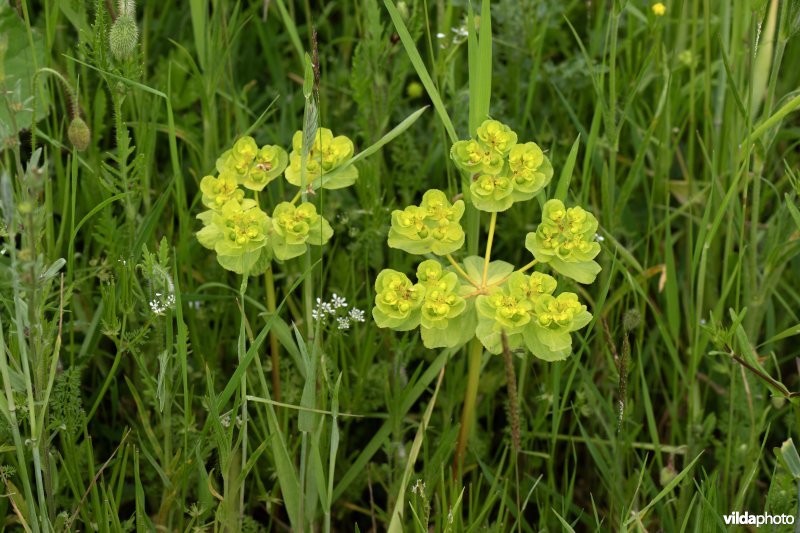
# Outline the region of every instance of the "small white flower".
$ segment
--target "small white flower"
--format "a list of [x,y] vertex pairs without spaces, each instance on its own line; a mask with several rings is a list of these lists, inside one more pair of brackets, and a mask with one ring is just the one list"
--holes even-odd
[[331,303],[331,304],[335,310],[336,309],[347,307],[347,303],[346,298],[338,296],[336,293],[333,293]]
[[365,322],[365,316],[364,311],[356,308],[351,308],[348,315],[350,319],[356,322],[361,322],[361,323]]
[[437,33],[436,36],[439,39],[443,39],[445,38],[445,34],[440,32],[441,33]]
[[604,242],[604,240],[605,240],[603,236],[599,234],[595,234],[595,240],[598,242]]
[[347,317],[337,317],[337,328],[341,331],[349,330],[350,328],[350,319]]

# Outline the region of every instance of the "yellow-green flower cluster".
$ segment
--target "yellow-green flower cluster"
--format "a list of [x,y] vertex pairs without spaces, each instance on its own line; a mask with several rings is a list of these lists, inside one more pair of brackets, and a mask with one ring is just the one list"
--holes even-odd
[[221,175],[225,174],[233,176],[237,179],[238,183],[251,190],[260,191],[267,185],[283,173],[288,163],[288,155],[284,149],[275,145],[264,145],[260,149],[252,137],[246,136],[236,141],[232,149],[224,152],[217,161],[217,169]]
[[204,227],[196,235],[201,245],[216,252],[219,263],[225,268],[240,274],[250,273],[260,260],[268,262],[271,258],[269,243],[269,234],[271,230],[271,222],[268,216],[258,208],[254,200],[246,199],[239,201],[231,199],[218,210],[209,210],[197,216],[204,223]]
[[276,206],[272,218],[272,245],[275,257],[281,260],[287,260],[301,255],[306,252],[308,244],[317,245],[323,245],[332,237],[333,231],[328,221],[317,213],[315,205],[311,203],[303,203],[297,206],[289,202],[282,202]]
[[[196,235],[203,246],[216,251],[219,264],[228,270],[247,275],[257,275],[267,269],[273,257],[282,261],[302,255],[309,245],[323,245],[331,238],[333,231],[328,221],[318,214],[313,204],[304,202],[298,206],[294,205],[300,197],[299,193],[292,202],[282,202],[275,207],[272,219],[260,209],[256,200],[245,198],[245,191],[241,187],[254,191],[255,196],[285,171],[287,179],[291,182],[294,176],[288,167],[290,157],[283,148],[275,145],[258,146],[252,137],[246,136],[239,139],[216,160],[218,175],[205,176],[200,182],[201,202],[210,209],[197,216],[205,225]],[[337,168],[352,157],[353,149],[352,143],[344,137],[333,138],[329,130],[317,130],[317,139],[310,153],[319,157],[326,172]],[[302,145],[302,131],[294,136],[295,158]]]
[[535,232],[529,233],[526,238],[526,248],[533,253],[534,257],[540,262],[549,264],[556,271],[581,283],[593,283],[601,267],[593,260],[600,251],[600,245],[595,240],[598,223],[594,216],[580,207],[566,208],[561,201],[553,199],[546,202],[543,208],[542,221]]
[[418,265],[416,275],[418,283],[414,284],[403,274],[390,269],[385,270],[380,273],[375,285],[376,296],[373,316],[378,326],[404,331],[420,327],[423,341],[427,348],[452,347],[465,343],[474,335],[475,321],[466,317],[469,305],[463,295],[470,290],[461,284],[457,274],[448,270],[444,270],[441,264],[434,260],[425,260]]
[[223,172],[218,177],[206,176],[201,180],[200,187],[202,195],[202,203],[211,209],[220,209],[223,205],[232,200],[240,203],[244,198],[244,191],[238,187],[238,181],[235,175],[230,172]]
[[385,270],[378,276],[373,317],[379,327],[406,331],[419,327],[423,343],[429,348],[461,346],[474,337],[491,353],[502,353],[505,339],[510,350],[525,349],[542,360],[553,361],[566,359],[572,351],[571,333],[585,327],[593,317],[573,292],[558,292],[556,278],[542,272],[526,273],[538,263],[581,283],[593,283],[601,267],[594,260],[601,247],[595,240],[598,223],[592,214],[579,207],[566,208],[561,200],[554,199],[544,203],[541,222],[536,231],[527,235],[525,245],[536,258],[519,270],[507,262],[492,259],[491,249],[497,224],[496,213],[508,209],[514,202],[528,200],[540,193],[553,177],[553,167],[539,146],[532,142],[518,143],[517,133],[496,120],[487,120],[477,129],[475,138],[456,142],[451,149],[452,160],[469,178],[469,195],[475,208],[492,213],[485,257],[469,256],[458,261],[450,255],[463,246],[466,237],[460,222],[466,208],[462,200],[451,203],[444,192],[434,189],[425,193],[420,204],[393,211],[387,245],[413,254],[446,256],[451,265],[445,268],[435,259],[425,260],[417,266],[417,284],[396,270]]
[[535,272],[529,276],[515,271],[502,286],[494,288],[488,295],[482,295],[477,297],[478,325],[476,334],[486,348],[493,353],[500,353],[503,349],[501,335],[505,333],[510,350],[524,346],[539,358],[550,361],[565,359],[571,352],[571,333],[586,326],[592,318],[586,307],[579,302],[577,294],[566,292],[553,296],[557,283],[555,279],[543,273]]
[[292,184],[299,187],[308,186],[315,188],[337,189],[346,187],[353,184],[358,177],[358,170],[354,165],[346,164],[354,156],[354,143],[346,136],[334,136],[331,130],[326,128],[319,128],[316,133],[312,144],[305,159],[305,179],[303,179],[303,131],[297,131],[294,135],[292,141],[292,151],[289,157],[289,165],[286,171],[286,179]]
[[471,180],[470,196],[476,208],[484,211],[495,212],[505,211],[516,202],[529,200],[539,193],[551,180],[553,173],[552,165],[539,146],[532,142],[517,144],[517,134],[507,126],[495,120],[486,120],[478,129],[475,139],[457,141],[451,148],[451,157],[458,168],[469,175]]
[[388,327],[398,331],[406,331],[414,329],[420,324],[421,316],[420,309],[424,299],[425,288],[420,284],[413,284],[405,274],[391,269],[385,269],[379,273],[375,283],[375,306],[372,312],[374,318],[379,327]]
[[460,221],[465,209],[464,202],[459,200],[451,204],[444,192],[433,189],[426,192],[419,206],[409,206],[402,210],[393,210],[391,226],[388,236],[388,245],[393,248],[400,249],[412,254],[422,255],[428,253],[433,253],[437,255],[447,255],[460,248],[464,244],[465,235]]

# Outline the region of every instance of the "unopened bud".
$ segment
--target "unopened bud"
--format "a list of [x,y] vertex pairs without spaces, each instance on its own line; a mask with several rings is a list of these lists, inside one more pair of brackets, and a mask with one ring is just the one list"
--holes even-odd
[[677,475],[676,471],[672,465],[667,465],[660,470],[659,478],[659,482],[661,486],[665,486],[674,480]]
[[109,33],[109,40],[111,52],[118,61],[123,61],[131,56],[135,49],[138,42],[138,28],[134,17],[132,13],[121,13],[112,26]]
[[79,151],[83,151],[87,149],[90,143],[91,137],[91,131],[83,119],[77,116],[69,123],[67,134],[72,145]]
[[623,327],[626,332],[630,332],[638,327],[641,321],[641,316],[640,312],[636,309],[630,309],[624,313],[623,318]]

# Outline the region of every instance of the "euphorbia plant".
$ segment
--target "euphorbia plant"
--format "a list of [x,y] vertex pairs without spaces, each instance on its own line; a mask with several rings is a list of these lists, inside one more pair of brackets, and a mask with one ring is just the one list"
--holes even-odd
[[[297,131],[293,138],[293,150],[290,154],[278,145],[258,145],[251,136],[241,137],[216,160],[217,175],[204,176],[200,184],[202,202],[208,209],[198,215],[204,226],[197,234],[198,241],[205,247],[215,251],[218,263],[224,268],[243,276],[243,286],[249,276],[265,274],[268,309],[274,312],[275,300],[272,267],[273,261],[285,261],[305,254],[309,245],[322,246],[334,235],[332,228],[313,203],[301,200],[304,191],[312,191],[320,188],[335,189],[351,185],[358,178],[358,169],[352,162],[354,147],[352,141],[344,136],[334,137],[330,129],[318,128],[306,142],[308,147],[303,146],[303,131]],[[300,189],[291,200],[277,203],[269,217],[260,202],[259,193],[283,173],[287,181]],[[271,337],[273,394],[280,399],[280,383],[277,355],[277,338]]]
[[[592,283],[601,269],[594,259],[601,249],[594,236],[598,226],[594,216],[580,207],[566,207],[558,198],[544,202],[538,228],[525,236],[525,248],[533,254],[533,260],[519,268],[505,261],[493,260],[491,255],[498,214],[510,208],[514,203],[528,201],[541,194],[552,178],[554,168],[539,146],[532,142],[518,143],[517,134],[507,126],[495,120],[486,120],[477,129],[475,138],[454,142],[450,158],[469,181],[469,196],[475,208],[491,214],[484,257],[468,256],[459,261],[451,255],[463,247],[466,237],[460,221],[466,207],[463,200],[451,202],[443,191],[432,189],[423,194],[422,203],[393,211],[388,239],[390,247],[426,257],[417,267],[414,282],[404,273],[388,269],[377,275],[373,316],[378,326],[404,332],[419,327],[424,345],[429,348],[455,348],[471,341],[468,381],[456,454],[456,465],[462,458],[473,414],[483,349],[497,355],[503,351],[503,335],[510,350],[526,350],[544,361],[565,360],[572,352],[571,333],[585,327],[593,317],[575,293],[558,290],[557,276],[564,276],[584,284]],[[549,272],[532,271],[538,264],[548,268]]]

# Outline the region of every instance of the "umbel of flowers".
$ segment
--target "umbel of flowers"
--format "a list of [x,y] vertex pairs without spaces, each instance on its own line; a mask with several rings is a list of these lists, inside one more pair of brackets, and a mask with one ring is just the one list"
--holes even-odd
[[[331,238],[333,231],[328,221],[318,213],[315,204],[301,201],[302,191],[321,188],[336,189],[351,185],[358,177],[358,169],[349,163],[354,151],[352,140],[344,136],[334,136],[330,129],[319,128],[304,158],[302,143],[303,132],[299,131],[294,135],[291,155],[278,145],[264,145],[259,147],[252,137],[246,136],[239,139],[219,157],[216,163],[217,174],[204,177],[200,183],[202,202],[208,209],[198,215],[204,226],[197,234],[198,241],[205,247],[215,251],[218,262],[225,269],[244,275],[259,275],[269,268],[273,259],[283,261],[303,255],[309,245],[322,246]],[[278,203],[269,216],[259,203],[258,193],[283,174],[290,184],[301,188],[292,200]],[[249,199],[246,190],[252,191]]]
[[[475,139],[457,141],[451,148],[452,161],[470,180],[470,196],[475,208],[492,214],[484,257],[468,256],[459,262],[452,255],[464,246],[465,234],[460,222],[466,206],[462,200],[451,203],[443,191],[428,190],[420,203],[392,213],[387,245],[425,258],[418,264],[414,281],[404,273],[390,269],[382,270],[375,283],[375,304],[372,314],[378,326],[404,332],[419,327],[424,345],[429,348],[458,347],[476,337],[485,349],[494,354],[503,352],[503,334],[511,350],[526,349],[541,360],[554,361],[566,359],[572,352],[571,333],[585,327],[593,317],[575,293],[559,291],[556,276],[564,276],[584,284],[593,283],[601,268],[594,260],[601,249],[594,239],[599,224],[593,215],[578,206],[567,207],[557,198],[545,201],[537,231],[527,234],[525,245],[534,259],[520,268],[491,258],[491,250],[498,214],[516,203],[530,200],[542,192],[552,179],[553,167],[539,146],[533,142],[519,143],[516,133],[499,121],[487,120],[479,127]],[[530,271],[537,265],[548,267],[545,271]]]

